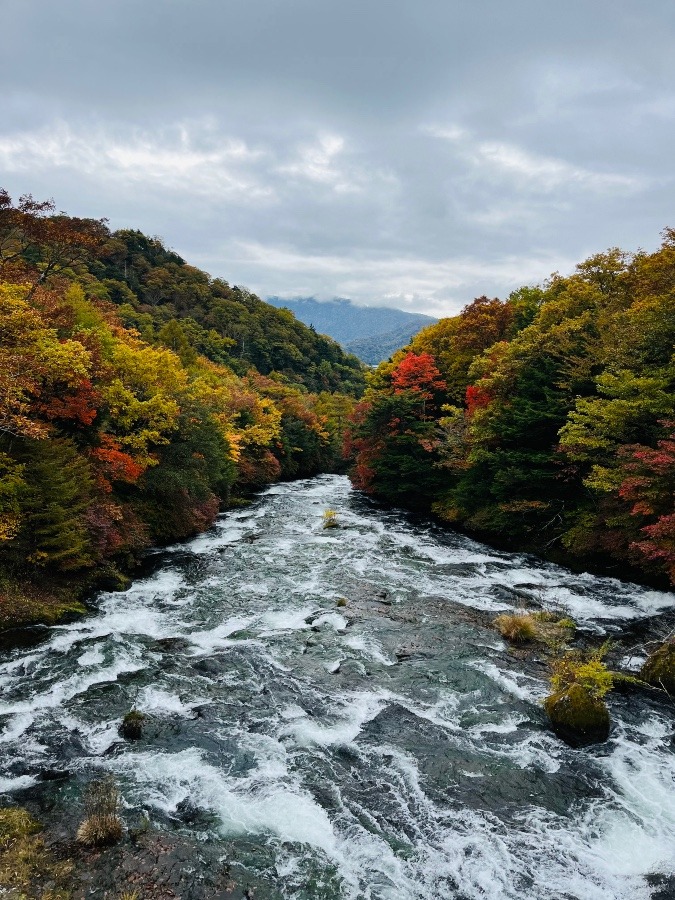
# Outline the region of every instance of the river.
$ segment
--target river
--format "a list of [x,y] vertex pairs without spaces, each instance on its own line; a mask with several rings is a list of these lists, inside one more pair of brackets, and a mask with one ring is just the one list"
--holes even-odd
[[[127,822],[146,815],[156,828],[180,831],[217,846],[257,883],[256,898],[363,898],[367,900],[502,900],[639,900],[653,895],[647,875],[675,872],[675,813],[672,705],[617,696],[610,700],[613,728],[607,744],[573,751],[550,733],[540,702],[547,692],[546,663],[511,651],[488,623],[498,612],[526,605],[566,610],[584,629],[599,634],[654,618],[674,604],[674,595],[564,569],[526,556],[498,551],[404,513],[379,509],[351,489],[345,477],[325,477],[269,487],[250,506],[224,514],[207,534],[158,554],[153,573],[124,592],[101,595],[97,612],[72,624],[55,627],[36,645],[5,651],[0,664],[0,791],[20,799],[38,782],[39,772],[66,767],[75,775],[54,793],[61,805],[77,797],[83,783],[104,771],[113,774],[120,787]],[[124,743],[118,735],[119,720],[134,705],[150,717],[142,740]],[[336,509],[340,528],[322,529],[322,513]]]

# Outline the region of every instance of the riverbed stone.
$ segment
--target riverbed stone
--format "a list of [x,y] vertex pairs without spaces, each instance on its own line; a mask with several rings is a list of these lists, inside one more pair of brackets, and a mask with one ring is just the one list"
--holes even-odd
[[556,735],[573,747],[577,747],[603,742],[608,738],[610,729],[610,719],[608,710],[603,700],[592,696],[581,684],[571,684],[570,686],[546,698],[544,706]]
[[653,686],[665,690],[668,694],[675,695],[675,639],[669,639],[648,657],[641,670],[640,676],[644,681]]

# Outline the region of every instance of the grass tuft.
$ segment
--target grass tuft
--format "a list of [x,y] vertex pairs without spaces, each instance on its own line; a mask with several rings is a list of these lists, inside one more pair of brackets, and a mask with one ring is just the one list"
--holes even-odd
[[123,832],[122,822],[118,814],[119,806],[119,793],[112,778],[105,778],[99,781],[95,781],[90,784],[85,795],[85,817],[78,829],[76,838],[79,843],[91,847],[97,847],[115,843],[121,839]]
[[530,614],[525,613],[521,614],[502,614],[495,619],[494,624],[497,629],[504,638],[509,641],[515,643],[523,643],[535,640],[537,637],[537,628],[535,618]]

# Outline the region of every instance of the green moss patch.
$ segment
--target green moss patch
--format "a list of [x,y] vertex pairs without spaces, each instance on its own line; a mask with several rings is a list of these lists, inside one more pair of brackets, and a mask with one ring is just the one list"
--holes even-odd
[[56,588],[47,590],[37,585],[29,583],[20,584],[6,579],[0,585],[0,631],[18,627],[38,624],[53,625],[70,615],[82,615],[86,613],[86,607],[68,590]]
[[644,681],[653,686],[665,690],[668,694],[675,695],[675,639],[669,639],[648,657],[641,670],[640,676]]
[[24,810],[17,808],[0,809],[0,894],[27,900],[67,900],[71,897],[73,865],[70,861],[57,860],[39,835],[42,826]]
[[568,687],[553,694],[546,698],[544,705],[555,733],[564,741],[574,747],[605,741],[609,735],[610,719],[608,710],[603,700],[594,696],[580,684],[574,683]]

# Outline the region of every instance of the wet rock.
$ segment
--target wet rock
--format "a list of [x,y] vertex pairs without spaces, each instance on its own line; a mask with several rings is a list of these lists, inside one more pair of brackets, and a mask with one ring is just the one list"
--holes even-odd
[[207,826],[211,823],[213,816],[206,811],[201,809],[188,798],[177,804],[176,813],[180,820],[186,824]]
[[169,637],[156,640],[154,646],[161,651],[180,652],[184,651],[190,647],[190,642],[184,638],[174,637]]
[[88,755],[88,751],[83,742],[81,735],[77,730],[73,729],[65,733],[59,734],[54,741],[50,743],[50,750],[55,758],[64,762],[68,761]]
[[139,740],[143,735],[143,728],[146,721],[146,716],[139,711],[134,709],[127,713],[124,717],[120,727],[120,734],[127,740]]
[[71,776],[71,772],[67,770],[53,769],[46,769],[39,772],[38,778],[42,781],[60,781],[69,779]]
[[640,676],[644,681],[653,686],[664,690],[671,695],[675,695],[675,639],[671,638],[663,644],[647,658],[640,672]]
[[610,717],[605,703],[600,699],[593,697],[582,685],[574,683],[564,690],[551,695],[545,700],[544,705],[555,734],[573,748],[606,741],[610,730]]
[[216,675],[217,676],[222,675],[227,667],[227,662],[216,655],[195,661],[191,667],[196,671],[202,674],[210,676]]
[[262,887],[260,897],[274,896],[269,883],[222,859],[222,849],[209,847],[181,835],[148,832],[139,835],[135,842],[97,851],[85,852],[76,861],[76,878],[77,886],[73,885],[73,900],[107,900],[125,895],[137,896],[141,900],[241,900],[258,895],[256,888]]
[[675,876],[671,875],[654,874],[646,875],[646,882],[655,890],[652,894],[652,900],[674,900],[675,896]]
[[415,644],[411,644],[400,647],[394,652],[398,662],[402,662],[411,658],[418,656],[426,656],[430,655],[428,651],[423,651],[419,645]]
[[340,663],[339,667],[336,669],[336,673],[347,676],[353,675],[360,676],[366,676],[367,672],[365,666],[360,662],[354,659],[349,659]]

